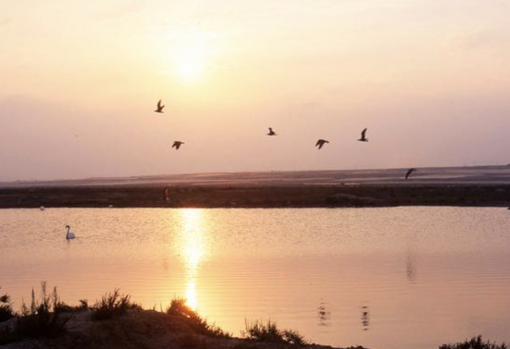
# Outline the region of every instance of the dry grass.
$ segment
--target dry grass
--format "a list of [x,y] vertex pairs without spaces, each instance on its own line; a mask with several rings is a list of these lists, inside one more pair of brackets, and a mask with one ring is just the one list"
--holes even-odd
[[495,342],[485,341],[483,340],[482,336],[477,336],[463,342],[452,344],[444,344],[439,347],[439,349],[508,349],[508,346],[504,342],[501,344],[496,344]]
[[[127,295],[121,294],[119,289],[115,289],[112,293],[105,294],[100,301],[96,302],[96,303],[92,308],[92,319],[97,321],[98,320],[104,320],[113,318],[121,316],[126,314],[128,310],[142,310],[141,306],[131,301],[131,296]],[[82,301],[82,305],[89,307],[88,306],[87,301]]]
[[186,305],[186,299],[180,298],[172,300],[170,307],[167,310],[167,314],[180,318],[184,322],[200,334],[214,337],[225,338],[230,338],[233,336],[229,333],[224,331],[218,327],[213,324],[209,324],[206,319],[204,319],[197,314],[196,312]]
[[243,333],[243,337],[252,340],[270,343],[281,344],[286,344],[298,346],[303,346],[308,344],[304,337],[294,330],[282,330],[278,328],[275,322],[269,321],[265,324],[261,321],[258,320],[254,322],[246,322],[246,329]]
[[21,313],[18,317],[13,331],[20,337],[29,337],[33,338],[42,337],[55,337],[64,332],[66,325],[70,317],[62,317],[59,309],[60,299],[55,286],[52,293],[48,295],[46,282],[41,282],[41,293],[38,301],[36,298],[34,289],[32,289],[32,297],[30,307],[23,303]]
[[0,322],[3,322],[8,320],[14,317],[15,315],[10,302],[10,296],[6,294],[2,294],[4,295],[0,295]]

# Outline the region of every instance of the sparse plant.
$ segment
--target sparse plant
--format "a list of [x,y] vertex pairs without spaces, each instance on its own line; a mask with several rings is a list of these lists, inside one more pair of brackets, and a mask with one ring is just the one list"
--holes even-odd
[[508,349],[508,346],[504,342],[500,344],[496,344],[495,342],[485,341],[483,340],[482,336],[477,336],[463,342],[452,344],[444,344],[439,347],[439,349]]
[[[96,303],[92,308],[92,320],[104,320],[113,318],[121,316],[126,314],[128,310],[141,310],[141,306],[131,301],[131,296],[127,295],[121,294],[119,289],[115,289],[112,293],[105,294],[100,301],[96,302]],[[82,303],[82,305],[87,305],[88,308],[88,303]]]
[[204,319],[201,317],[192,309],[186,304],[186,299],[182,298],[178,298],[173,300],[172,301],[170,306],[167,310],[167,314],[178,317],[193,328],[199,333],[205,335],[216,337],[225,338],[230,338],[233,336],[229,333],[224,331],[220,328],[213,324],[209,324],[206,319]]
[[88,311],[89,309],[88,302],[89,301],[81,299],[83,300],[79,300],[80,304],[76,306],[69,305],[65,303],[62,301],[58,300],[58,302],[55,306],[55,310],[62,313],[72,313],[77,312]]
[[281,344],[288,344],[298,346],[305,346],[307,343],[303,336],[294,330],[280,330],[275,323],[270,320],[265,324],[261,321],[258,320],[254,322],[245,321],[246,330],[242,332],[243,337],[257,341]]
[[59,305],[61,302],[55,287],[50,295],[47,292],[46,282],[42,282],[40,299],[36,300],[34,288],[32,291],[32,296],[30,308],[23,302],[21,312],[16,322],[14,330],[16,334],[22,337],[55,337],[65,331],[65,327],[70,317],[62,317]]
[[4,295],[0,295],[0,322],[3,322],[8,320],[14,317],[14,313],[10,300],[10,296],[6,294],[2,294]]

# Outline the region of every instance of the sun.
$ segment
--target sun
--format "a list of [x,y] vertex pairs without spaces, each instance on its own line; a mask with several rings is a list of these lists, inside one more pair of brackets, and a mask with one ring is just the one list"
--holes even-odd
[[180,81],[186,83],[196,83],[203,80],[213,64],[213,61],[216,55],[215,39],[211,32],[201,31],[195,28],[191,29],[184,28],[170,33],[170,52],[168,52],[175,77]]
[[181,80],[188,83],[192,82],[196,82],[202,79],[204,75],[204,71],[207,63],[207,54],[202,48],[198,47],[185,47],[179,49],[174,62],[174,71],[176,76]]

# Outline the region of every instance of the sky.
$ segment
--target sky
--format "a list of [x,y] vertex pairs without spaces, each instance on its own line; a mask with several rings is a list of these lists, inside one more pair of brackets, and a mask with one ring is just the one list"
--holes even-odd
[[[510,0],[157,0],[0,0],[0,181],[61,179],[205,172],[228,172],[490,165],[510,164]],[[318,137],[331,141],[320,152],[314,146]],[[162,115],[153,112],[159,98],[166,106]],[[369,143],[355,141],[366,126]],[[186,142],[178,152],[170,147],[175,139]],[[267,137],[267,127],[273,127],[279,136]]]

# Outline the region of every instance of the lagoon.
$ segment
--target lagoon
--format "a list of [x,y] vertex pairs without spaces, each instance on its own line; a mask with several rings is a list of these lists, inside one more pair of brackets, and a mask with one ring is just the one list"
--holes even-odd
[[[510,324],[510,212],[501,208],[412,207],[328,209],[104,209],[0,209],[0,283],[2,290],[12,296],[15,310],[20,308],[23,299],[29,300],[32,287],[37,289],[43,280],[56,287],[65,302],[76,305],[79,299],[88,299],[90,303],[117,287],[147,308],[165,309],[173,297],[186,297],[189,305],[210,321],[238,336],[245,326],[245,320],[270,319],[277,322],[279,327],[296,329],[312,342],[337,346],[361,345],[373,348],[419,349],[436,347],[442,343],[459,341],[478,334],[497,341],[508,340]],[[66,242],[64,227],[70,224],[78,239]]]

